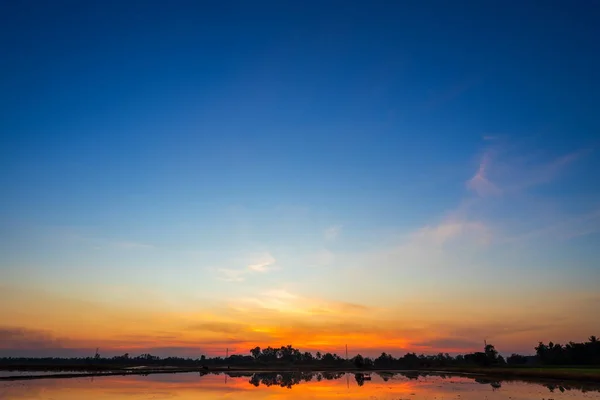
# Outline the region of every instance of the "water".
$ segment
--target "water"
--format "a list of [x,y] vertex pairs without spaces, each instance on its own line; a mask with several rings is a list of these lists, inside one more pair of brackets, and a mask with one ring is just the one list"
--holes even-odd
[[[0,371],[0,378],[6,377],[23,376],[29,376],[36,375],[34,376],[47,375],[63,375],[74,374],[78,371]],[[85,372],[79,372],[84,374]]]
[[514,381],[498,381],[491,379],[460,376],[418,375],[414,373],[394,374],[371,374],[371,380],[363,380],[359,375],[339,373],[305,374],[284,373],[278,374],[210,374],[202,376],[196,373],[160,374],[144,376],[117,376],[0,382],[0,400],[26,399],[47,400],[109,400],[126,399],[145,400],[176,399],[180,400],[195,399],[250,399],[254,400],[301,399],[339,399],[398,400],[568,400],[584,399],[600,400],[600,387],[573,383],[561,385],[557,383],[549,384]]

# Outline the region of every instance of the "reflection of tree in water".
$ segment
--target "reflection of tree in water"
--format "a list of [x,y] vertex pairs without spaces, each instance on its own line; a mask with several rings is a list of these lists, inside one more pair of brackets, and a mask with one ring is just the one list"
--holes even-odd
[[[237,372],[227,372],[226,375],[233,377],[250,377],[249,383],[257,387],[263,385],[268,387],[273,386],[277,386],[290,388],[300,383],[315,380],[320,383],[323,380],[336,380],[341,378],[346,374],[343,372],[324,371],[319,373],[307,372],[269,372],[259,373]],[[450,377],[453,375],[434,373],[427,371],[400,371],[396,372],[386,371],[378,371],[376,372],[385,382],[399,375],[415,381],[421,376],[441,376]],[[600,387],[596,384],[574,383],[558,385],[545,383],[544,385],[551,393],[558,389],[562,392],[574,390],[579,390],[583,393],[592,391],[596,392],[600,392]],[[490,385],[494,390],[502,388],[502,382],[497,380],[483,377],[478,377],[473,380],[480,384]],[[363,386],[365,382],[364,374],[360,373],[354,373],[355,380],[359,386]]]
[[475,378],[475,382],[482,384],[488,384],[495,390],[501,388],[501,384],[499,381],[483,378]]
[[356,373],[355,375],[355,379],[359,387],[364,385],[364,375],[361,373]]
[[254,373],[244,372],[227,372],[224,374],[232,378],[251,377],[253,374]]
[[323,373],[319,373],[324,379],[329,380],[340,379],[344,374],[344,372],[321,372]]
[[384,382],[388,382],[394,375],[394,373],[390,372],[383,371],[379,371],[375,373],[380,376]]
[[285,372],[281,373],[254,373],[249,381],[249,383],[257,387],[261,384],[268,387],[273,386],[277,386],[290,388],[294,385],[296,385],[304,381],[305,382],[311,381],[313,377],[313,373],[297,372]]
[[421,375],[425,375],[426,374],[422,374],[417,371],[404,371],[399,374],[411,380],[417,380]]
[[564,390],[571,390],[572,388],[573,387],[559,385],[551,384],[550,384],[543,385],[548,388],[550,392],[554,392],[557,388],[563,393],[566,391]]

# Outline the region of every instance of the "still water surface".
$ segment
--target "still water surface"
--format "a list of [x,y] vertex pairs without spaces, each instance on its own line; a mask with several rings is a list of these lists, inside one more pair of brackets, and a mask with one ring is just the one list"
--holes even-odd
[[482,378],[442,375],[417,375],[413,373],[395,374],[371,374],[371,380],[363,380],[360,375],[339,373],[306,374],[282,373],[236,375],[183,373],[179,374],[162,374],[143,376],[121,376],[0,382],[0,399],[5,400],[23,399],[68,400],[76,399],[103,400],[125,399],[129,400],[192,399],[250,399],[254,400],[301,399],[357,399],[380,400],[494,400],[506,399],[517,400],[570,400],[583,399],[600,400],[600,387],[580,384],[554,384],[513,381],[498,381]]

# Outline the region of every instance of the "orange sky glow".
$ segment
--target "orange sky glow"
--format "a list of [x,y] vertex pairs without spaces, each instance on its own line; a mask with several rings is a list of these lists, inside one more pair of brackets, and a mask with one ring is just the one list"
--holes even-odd
[[[579,316],[570,316],[571,320],[580,323],[574,329],[572,325],[566,330],[563,318],[556,324],[549,324],[541,308],[537,320],[527,320],[518,312],[508,313],[500,305],[487,315],[465,305],[461,310],[438,303],[436,313],[430,310],[431,306],[415,304],[407,308],[375,307],[331,301],[301,299],[282,293],[271,304],[240,301],[215,307],[200,307],[195,311],[181,311],[162,309],[159,304],[143,308],[124,304],[120,306],[70,299],[48,293],[6,289],[1,296],[10,296],[12,301],[1,301],[0,315],[5,322],[2,328],[4,340],[0,342],[0,350],[13,353],[68,354],[87,355],[99,347],[104,355],[146,353],[198,357],[202,354],[210,356],[229,354],[246,354],[255,346],[278,346],[290,344],[305,351],[331,352],[343,356],[347,344],[351,355],[358,353],[375,356],[384,351],[398,356],[410,351],[428,354],[446,352],[454,354],[476,351],[482,347],[484,339],[495,344],[498,349],[505,352],[519,351],[532,353],[537,340],[572,339],[576,331],[584,339],[595,322],[591,318],[587,323]],[[580,305],[590,299],[582,295]],[[591,302],[586,312],[592,313]],[[529,315],[532,309],[524,309]]]

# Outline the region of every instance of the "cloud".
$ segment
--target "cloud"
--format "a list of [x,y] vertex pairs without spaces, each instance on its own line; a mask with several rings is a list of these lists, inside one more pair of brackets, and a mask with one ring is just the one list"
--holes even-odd
[[487,171],[490,166],[490,156],[487,152],[483,156],[478,169],[474,176],[468,180],[466,184],[468,188],[472,190],[482,197],[497,195],[501,194],[501,189],[499,188],[487,178]]
[[316,307],[310,309],[311,314],[326,315],[324,314],[334,315],[339,313],[343,313],[345,315],[351,315],[364,314],[368,312],[374,311],[373,308],[364,305],[353,303],[333,301],[315,301]]
[[327,228],[324,232],[324,236],[326,240],[331,241],[333,241],[337,239],[341,232],[342,228],[340,225],[335,225],[337,226],[332,226]]
[[452,101],[459,97],[474,86],[481,82],[481,78],[477,77],[473,77],[463,81],[457,82],[451,86],[445,88],[432,94],[432,95],[424,104],[424,109],[432,109]]
[[219,279],[224,281],[231,282],[240,282],[245,280],[245,276],[248,272],[245,270],[239,270],[223,268],[220,268],[217,270],[220,275]]
[[249,274],[258,273],[264,273],[274,269],[274,267],[276,260],[270,253],[266,252],[261,254],[248,257],[251,261],[245,268],[231,269],[233,268],[218,268],[217,271],[219,275],[219,279],[230,282],[243,282]]
[[592,205],[590,209],[576,215],[564,212],[562,208],[569,206],[566,192],[561,197],[551,196],[537,188],[544,185],[546,190],[558,189],[557,185],[562,178],[563,182],[575,168],[575,164],[583,160],[591,151],[587,149],[578,150],[553,157],[540,151],[534,152],[515,144],[510,144],[505,141],[495,140],[485,146],[479,165],[473,176],[466,181],[466,188],[477,196],[463,199],[462,218],[487,216],[489,220],[493,220],[497,231],[502,233],[498,236],[498,241],[507,243],[537,238],[550,235],[559,239],[567,239],[594,233],[600,231],[600,223],[597,212],[598,204]]
[[234,300],[231,304],[231,308],[242,311],[246,313],[251,312],[257,308],[260,309],[276,311],[280,314],[295,315],[308,315],[312,317],[326,316],[331,323],[331,318],[340,316],[345,318],[351,315],[365,315],[376,310],[372,308],[364,305],[354,303],[302,296],[290,292],[284,289],[273,289],[261,293],[252,297],[242,297]]
[[542,238],[550,236],[562,240],[567,240],[600,232],[600,208],[581,215],[571,216],[567,216],[554,214],[551,220],[545,226],[523,233],[509,236],[505,238],[505,242],[520,242],[526,240],[530,240]]
[[299,297],[293,294],[292,294],[285,290],[281,289],[275,289],[264,292],[263,295],[269,297],[283,299],[296,299]]
[[[543,162],[539,162],[533,157],[526,159],[520,164],[510,160],[505,160],[507,173],[511,173],[513,183],[509,187],[513,190],[522,190],[530,187],[548,183],[558,178],[568,166],[579,160],[590,152],[587,150],[579,150],[555,158],[549,161]],[[510,167],[507,163],[511,163]]]
[[152,245],[144,243],[129,241],[117,241],[110,244],[115,247],[120,249],[129,250],[134,250],[138,249],[140,250],[147,249],[151,249],[155,248]]
[[538,154],[524,154],[516,148],[501,144],[485,135],[484,140],[491,142],[484,151],[481,157],[477,171],[466,183],[466,187],[481,197],[497,196],[502,194],[518,192],[536,186],[549,183],[558,178],[568,166],[585,157],[591,151],[586,149],[576,151],[549,159]]
[[485,135],[481,138],[485,141],[493,141],[499,139],[499,136],[495,135]]
[[248,270],[256,272],[265,272],[269,270],[272,265],[276,262],[275,258],[269,253],[265,253],[258,256],[256,260],[251,264],[247,265]]
[[53,336],[49,331],[31,329],[20,327],[0,327],[0,348],[5,349],[33,349],[58,348],[62,347],[61,341]]
[[213,321],[203,322],[192,325],[188,327],[188,330],[194,330],[198,331],[211,332],[233,334],[242,333],[247,329],[247,325],[245,325],[238,323],[225,322]]
[[471,351],[480,350],[483,346],[482,342],[469,339],[460,338],[452,337],[442,337],[440,338],[432,339],[424,341],[416,342],[412,344],[414,346],[424,350],[433,349],[431,350],[440,349],[446,349],[449,351]]
[[446,220],[435,226],[426,226],[420,229],[413,235],[414,239],[438,245],[441,245],[454,239],[470,235],[477,241],[483,244],[489,243],[491,236],[490,229],[483,223],[478,221],[452,220]]

